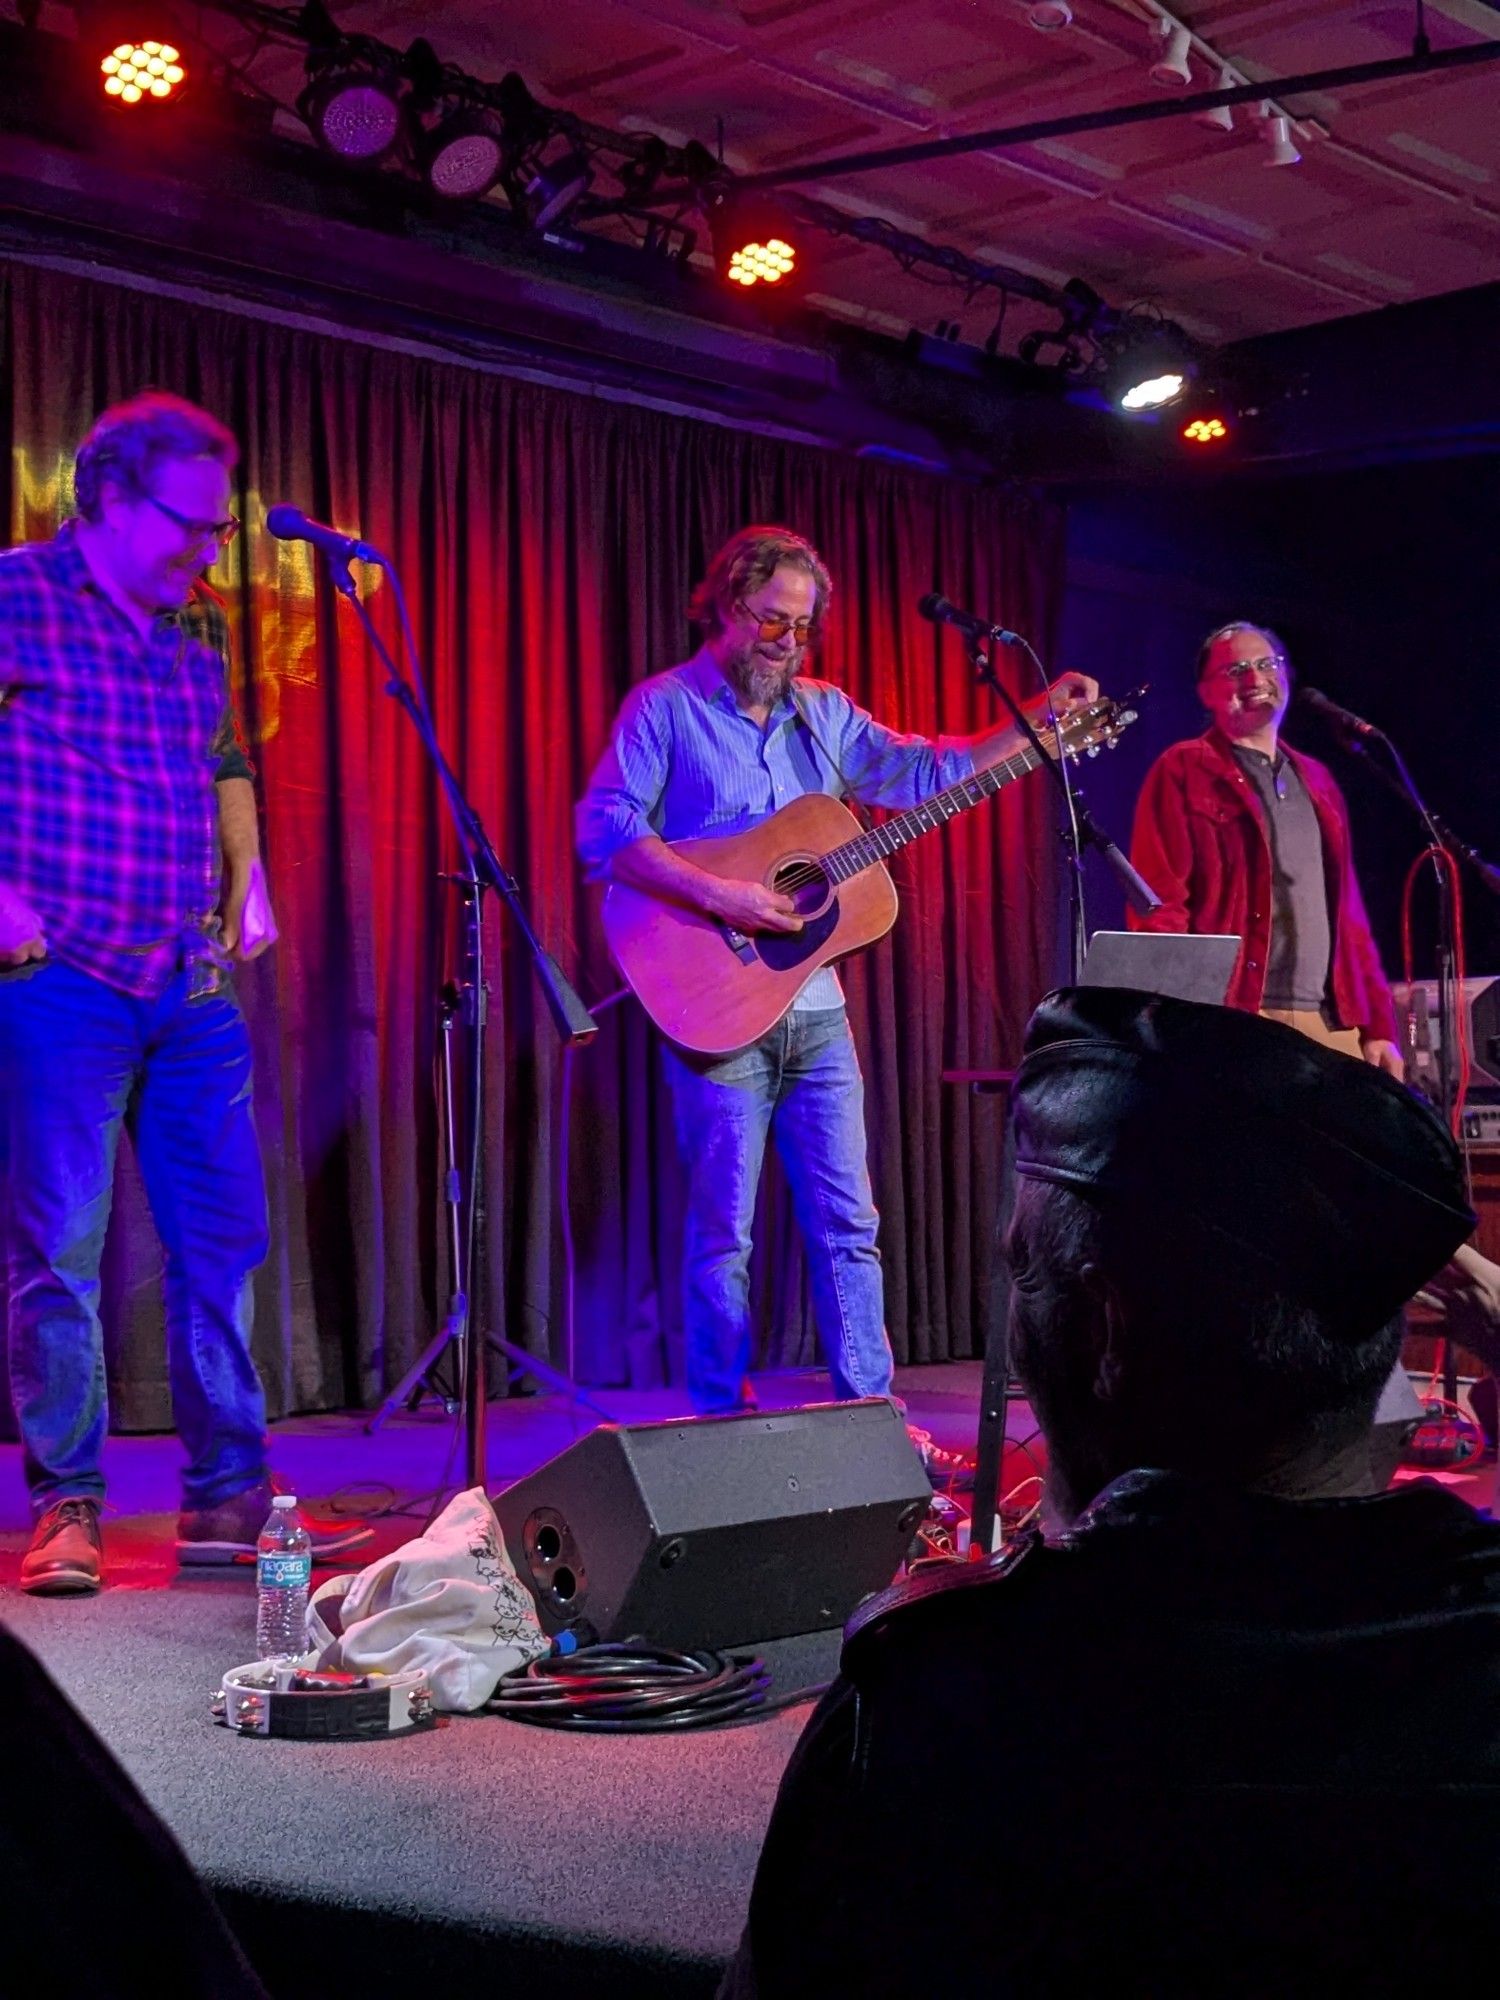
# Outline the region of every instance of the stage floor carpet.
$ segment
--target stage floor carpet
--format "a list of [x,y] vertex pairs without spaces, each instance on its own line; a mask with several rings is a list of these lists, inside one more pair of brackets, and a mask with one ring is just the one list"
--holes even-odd
[[[571,1736],[488,1717],[455,1718],[435,1733],[371,1743],[323,1745],[239,1738],[211,1724],[207,1702],[224,1670],[253,1656],[254,1572],[179,1574],[172,1552],[180,1449],[172,1437],[127,1437],[107,1445],[106,1591],[92,1599],[31,1599],[14,1587],[30,1523],[18,1446],[0,1445],[0,1616],[33,1649],[125,1765],[213,1889],[274,1996],[329,1995],[357,1976],[371,1996],[410,1991],[413,1978],[460,1976],[471,1990],[515,1991],[512,1978],[545,1977],[561,1995],[661,2000],[711,1995],[741,1927],[755,1861],[781,1773],[809,1711],[801,1704],[756,1725],[675,1736]],[[306,1501],[356,1512],[395,1502],[359,1562],[418,1533],[433,1489],[458,1477],[463,1445],[446,1473],[454,1427],[433,1402],[368,1437],[357,1414],[291,1419],[274,1427],[273,1462]],[[487,1483],[492,1491],[539,1466],[595,1420],[552,1399],[518,1398],[490,1405]],[[979,1387],[978,1364],[906,1370],[899,1385],[915,1421],[955,1448],[972,1445]],[[826,1681],[837,1663],[836,1632],[760,1648],[782,1690]],[[597,1398],[619,1422],[683,1415],[680,1396],[600,1391]],[[805,1372],[757,1378],[764,1407],[825,1400],[827,1378]],[[1032,1429],[1025,1405],[1014,1406],[1010,1427],[1019,1438]]]
[[[126,1766],[209,1883],[277,2000],[355,1989],[376,1996],[412,1991],[412,1980],[459,1976],[474,1990],[515,1991],[512,1979],[540,1976],[568,2000],[672,2000],[711,1995],[742,1924],[756,1856],[781,1774],[809,1710],[799,1705],[754,1726],[676,1736],[569,1736],[486,1717],[456,1718],[432,1734],[369,1743],[324,1745],[242,1739],[211,1724],[207,1702],[223,1671],[253,1654],[253,1573],[180,1575],[171,1554],[180,1449],[171,1437],[111,1439],[106,1462],[112,1505],[104,1520],[109,1587],[93,1600],[31,1600],[14,1588],[29,1521],[17,1446],[0,1446],[0,1615],[36,1653]],[[453,1427],[433,1404],[367,1437],[361,1416],[308,1417],[275,1426],[274,1463],[307,1501],[360,1510],[396,1502],[361,1561],[416,1534],[444,1473]],[[491,1490],[536,1468],[591,1422],[546,1399],[513,1399],[490,1408],[488,1482]],[[903,1370],[897,1382],[915,1421],[951,1448],[972,1445],[979,1387],[977,1363]],[[837,1633],[761,1649],[783,1690],[826,1680],[837,1660]],[[620,1422],[682,1415],[673,1396],[601,1391],[598,1398]],[[762,1402],[771,1408],[825,1399],[826,1379],[805,1374],[759,1378]],[[1451,1482],[1477,1505],[1493,1504],[1494,1467]],[[1010,1409],[1009,1435],[1018,1446],[1033,1429],[1025,1404]]]

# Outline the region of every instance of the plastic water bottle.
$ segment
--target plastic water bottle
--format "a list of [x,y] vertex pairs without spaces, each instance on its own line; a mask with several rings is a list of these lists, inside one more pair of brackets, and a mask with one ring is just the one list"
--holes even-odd
[[296,1496],[278,1495],[257,1541],[257,1657],[266,1661],[302,1654],[306,1646],[306,1616],[311,1574],[311,1547],[309,1535],[297,1509]]

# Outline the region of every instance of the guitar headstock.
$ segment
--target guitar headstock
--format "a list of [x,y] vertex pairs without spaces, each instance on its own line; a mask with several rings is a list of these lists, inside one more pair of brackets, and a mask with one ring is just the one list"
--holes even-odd
[[[1121,698],[1104,697],[1059,719],[1064,752],[1070,759],[1081,756],[1096,757],[1102,749],[1113,749],[1126,729],[1138,720],[1139,707],[1149,690],[1144,683]],[[1050,754],[1057,754],[1051,730],[1043,727],[1037,732]]]

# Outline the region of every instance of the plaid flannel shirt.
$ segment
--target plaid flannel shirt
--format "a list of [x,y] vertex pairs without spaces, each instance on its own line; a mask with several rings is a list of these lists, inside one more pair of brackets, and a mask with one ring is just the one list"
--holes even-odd
[[146,640],[95,584],[69,523],[51,543],[24,545],[0,554],[0,879],[39,913],[50,954],[128,994],[154,998],[184,964],[197,959],[215,984],[221,868],[216,781],[252,773],[236,730],[227,687],[228,626],[218,600],[198,595],[183,611],[158,616]]

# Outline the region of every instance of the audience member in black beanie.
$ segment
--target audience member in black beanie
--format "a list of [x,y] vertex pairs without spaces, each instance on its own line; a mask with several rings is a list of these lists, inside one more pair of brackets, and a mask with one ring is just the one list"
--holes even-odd
[[1375,1400],[1398,1352],[1399,1310],[1472,1228],[1457,1148],[1425,1106],[1379,1070],[1257,1016],[1133,993],[1082,990],[1051,995],[1033,1019],[1014,1093],[1018,1198],[1010,1236],[1012,1353],[1048,1441],[1051,1531],[1002,1558],[924,1577],[863,1606],[847,1631],[840,1677],[810,1721],[782,1783],[725,2000],[841,1995],[1222,1996],[1395,1994],[1491,1967],[1500,1917],[1500,1529],[1432,1482],[1376,1493],[1369,1448]]

